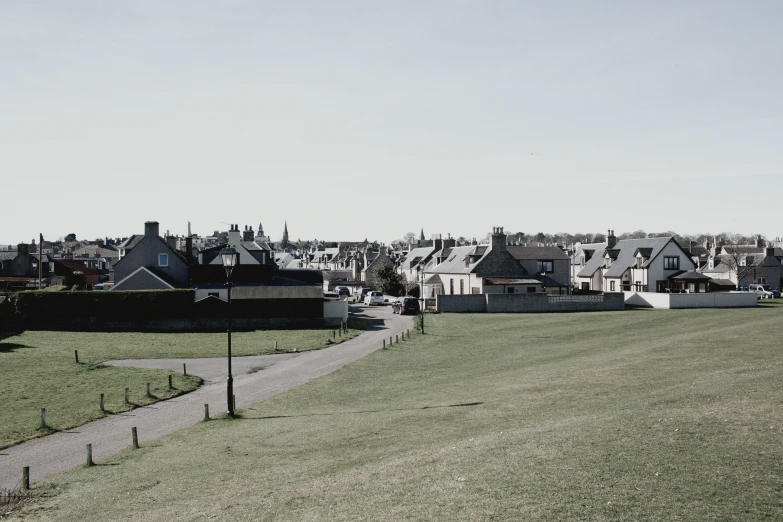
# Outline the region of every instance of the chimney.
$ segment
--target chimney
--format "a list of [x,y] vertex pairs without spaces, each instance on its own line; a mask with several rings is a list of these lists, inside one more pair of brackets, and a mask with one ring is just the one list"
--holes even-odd
[[246,226],[243,232],[243,241],[248,242],[254,241],[254,232],[251,226]]
[[614,231],[610,229],[609,231],[608,229],[607,242],[607,247],[608,249],[612,249],[616,246],[617,240],[616,236],[614,235]]
[[193,240],[190,236],[185,239],[185,251],[186,261],[189,266],[192,263],[193,253]]
[[29,255],[29,245],[24,243],[19,243],[17,246],[17,256],[24,256]]
[[156,221],[149,221],[145,223],[145,237],[159,237],[159,223]]
[[490,250],[495,251],[502,251],[506,250],[506,236],[503,230],[503,227],[493,227],[490,242]]
[[764,246],[764,242],[761,236],[760,235],[756,238],[755,242],[755,246],[758,248],[760,248]]
[[774,257],[775,253],[775,248],[773,247],[769,247],[769,245],[766,249],[766,256],[770,257]]
[[177,244],[177,238],[174,236],[167,235],[165,239],[168,246],[174,250],[176,250]]
[[434,249],[433,252],[437,252],[445,248],[444,244],[446,243],[441,239],[439,238],[434,240],[433,245]]
[[231,224],[228,233],[228,244],[231,246],[239,244],[241,241],[241,233],[238,228],[238,224]]
[[441,244],[441,248],[452,248],[456,246],[456,240],[450,236],[450,233],[447,238],[448,239],[442,240],[438,240]]

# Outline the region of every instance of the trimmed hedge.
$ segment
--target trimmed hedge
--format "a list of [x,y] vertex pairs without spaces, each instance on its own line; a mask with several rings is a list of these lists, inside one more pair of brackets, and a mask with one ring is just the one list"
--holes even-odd
[[72,320],[88,318],[99,323],[109,320],[182,319],[191,317],[195,292],[189,288],[185,290],[93,292],[89,291],[59,292],[24,292],[9,296],[14,313],[25,327],[33,328],[51,323],[52,320]]

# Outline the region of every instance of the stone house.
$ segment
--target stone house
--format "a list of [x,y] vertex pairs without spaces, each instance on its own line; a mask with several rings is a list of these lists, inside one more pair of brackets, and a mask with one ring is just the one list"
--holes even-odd
[[507,249],[518,262],[525,268],[527,272],[542,283],[548,294],[569,294],[571,285],[571,259],[561,248],[554,246],[507,246]]

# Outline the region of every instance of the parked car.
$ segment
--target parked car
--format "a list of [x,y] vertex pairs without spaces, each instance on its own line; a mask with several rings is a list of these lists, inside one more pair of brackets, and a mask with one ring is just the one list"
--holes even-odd
[[370,291],[372,292],[367,293],[364,300],[364,305],[384,305],[384,297],[382,292],[374,291]]
[[780,298],[781,296],[781,291],[778,289],[773,289],[772,291],[774,299],[775,298]]
[[757,293],[757,298],[767,298],[771,299],[775,297],[770,286],[765,284],[749,284],[748,291]]
[[338,301],[339,299],[339,295],[335,292],[323,292],[323,297],[325,301]]
[[399,313],[400,315],[411,314],[415,315],[419,313],[420,309],[419,303],[417,299],[410,297],[405,296],[397,298],[392,304],[392,313]]
[[336,286],[334,290],[340,297],[346,296],[346,297],[351,295],[350,290],[347,286]]
[[369,288],[360,288],[355,291],[353,295],[354,297],[354,302],[364,302],[365,296],[373,290]]

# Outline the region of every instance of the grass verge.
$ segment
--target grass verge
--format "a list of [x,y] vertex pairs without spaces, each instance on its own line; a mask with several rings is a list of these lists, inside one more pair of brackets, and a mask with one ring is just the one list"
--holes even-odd
[[245,410],[237,421],[198,424],[139,450],[105,460],[112,465],[65,473],[39,486],[53,490],[53,496],[24,507],[27,518],[126,520],[254,519],[265,520],[695,520],[782,519],[783,457],[779,450],[783,437],[783,364],[780,339],[783,334],[783,307],[766,305],[756,310],[651,310],[581,314],[502,315],[444,315],[427,317],[427,333],[377,352],[341,370]]
[[[111,333],[29,331],[0,339],[0,368],[3,374],[0,390],[3,399],[0,404],[0,449],[56,431],[68,429],[105,416],[173,397],[196,389],[200,383],[200,378],[161,370],[114,367],[99,364],[110,359],[224,357],[226,348],[226,334],[199,333],[169,334],[145,333]],[[275,353],[275,339],[278,352],[294,350],[303,351],[320,348],[333,344],[328,340],[333,330],[294,330],[232,333],[232,351],[235,356]],[[359,330],[350,330],[337,338],[337,342],[358,336]],[[46,408],[47,429],[40,429],[40,408]],[[105,395],[105,413],[99,410],[101,392]],[[124,390],[130,388],[130,403],[125,403]],[[173,389],[168,388],[168,374],[173,377]],[[76,364],[73,350],[78,350],[80,363]],[[146,382],[151,383],[150,396],[146,395]],[[87,364],[91,356],[94,365]]]

